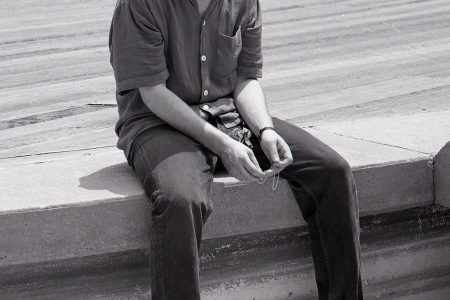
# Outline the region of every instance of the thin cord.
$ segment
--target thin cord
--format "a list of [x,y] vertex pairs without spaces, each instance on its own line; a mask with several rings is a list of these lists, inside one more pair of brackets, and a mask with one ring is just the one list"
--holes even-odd
[[279,176],[280,176],[278,172],[274,177],[273,179],[272,186],[272,191],[275,191],[277,189],[279,182]]
[[257,181],[258,184],[263,184],[266,180],[267,178],[262,177],[258,179],[260,180]]
[[[275,191],[277,189],[279,182],[279,178],[280,176],[278,172],[277,174],[273,176],[272,189],[272,191]],[[267,178],[264,178],[262,177],[256,182],[261,185],[265,182]]]

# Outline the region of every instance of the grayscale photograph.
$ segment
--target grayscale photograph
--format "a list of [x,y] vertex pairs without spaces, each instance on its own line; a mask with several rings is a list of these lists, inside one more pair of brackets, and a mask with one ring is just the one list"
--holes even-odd
[[435,300],[450,300],[450,1],[444,0],[0,0],[0,300]]

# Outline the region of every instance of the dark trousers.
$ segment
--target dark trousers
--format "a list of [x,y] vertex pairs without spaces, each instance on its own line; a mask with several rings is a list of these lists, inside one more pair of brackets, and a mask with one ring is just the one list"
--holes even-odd
[[[210,151],[192,139],[167,125],[160,125],[141,133],[135,140],[131,157],[131,163],[143,185],[146,193],[153,203],[151,235],[151,287],[153,300],[183,300],[200,299],[199,280],[199,252],[202,236],[202,228],[211,212],[213,205],[211,199],[212,183],[216,160]],[[304,218],[309,226],[316,278],[320,299],[336,300],[363,299],[360,271],[359,228],[357,195],[351,170],[347,162],[331,148],[305,131],[287,122],[274,118],[274,125],[277,131],[289,145],[293,154],[293,163],[281,172],[280,176],[288,181],[294,193]],[[262,168],[269,168],[269,163],[255,139],[253,139],[254,151]]]

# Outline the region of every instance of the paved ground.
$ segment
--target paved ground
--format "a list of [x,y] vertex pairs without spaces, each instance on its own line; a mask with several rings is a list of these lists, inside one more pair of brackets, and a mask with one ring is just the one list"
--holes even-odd
[[[416,1],[407,0],[389,1],[352,0],[344,1],[318,1],[296,0],[279,1],[261,0],[264,13],[264,37],[265,77],[262,81],[273,114],[305,126],[376,117],[394,117],[448,110],[450,106],[448,95],[450,87],[450,3],[446,0]],[[115,0],[88,1],[62,0],[57,2],[46,0],[4,0],[0,8],[0,141],[0,159],[31,154],[68,151],[85,148],[113,147],[116,139],[112,130],[116,117],[116,108],[109,106],[114,104],[114,82],[108,60],[107,35]]]

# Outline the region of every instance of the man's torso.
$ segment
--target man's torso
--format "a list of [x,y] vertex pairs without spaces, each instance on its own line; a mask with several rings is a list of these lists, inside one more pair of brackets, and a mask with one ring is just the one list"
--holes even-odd
[[[119,148],[126,150],[133,137],[146,128],[162,123],[143,103],[138,88],[138,84],[145,85],[142,81],[148,78],[150,86],[155,76],[160,80],[164,80],[168,88],[188,104],[192,104],[211,101],[231,94],[236,81],[239,57],[242,49],[242,32],[249,21],[251,9],[255,4],[254,0],[119,0],[115,12],[111,28],[110,38],[111,60],[114,68],[118,90],[117,99],[119,110],[119,121],[116,128],[119,138]],[[161,51],[160,59],[153,56]],[[133,77],[141,82],[133,83]]]

